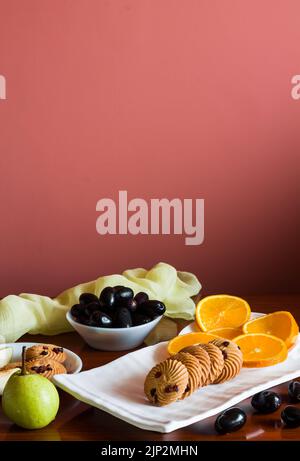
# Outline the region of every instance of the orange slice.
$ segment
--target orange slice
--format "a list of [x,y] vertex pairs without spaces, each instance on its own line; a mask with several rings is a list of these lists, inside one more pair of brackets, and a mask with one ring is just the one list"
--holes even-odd
[[299,328],[293,316],[290,312],[284,311],[278,311],[250,321],[248,321],[243,327],[243,331],[245,334],[250,333],[262,333],[272,335],[277,337],[281,339],[285,342],[287,347],[289,348],[296,342],[299,332]]
[[283,361],[287,358],[288,352],[287,347],[284,341],[277,337],[266,334],[254,333],[250,334],[245,334],[239,336],[233,340],[240,348],[243,354],[243,367],[264,367],[274,365]]
[[201,343],[207,343],[212,340],[217,338],[217,336],[201,332],[194,332],[181,335],[177,336],[171,340],[170,340],[168,344],[167,349],[170,355],[174,355],[184,348],[193,345]]
[[235,296],[225,295],[214,295],[206,297],[199,301],[196,307],[196,323],[202,331],[207,331],[218,328],[239,328],[250,319],[251,310],[249,304],[243,299]]
[[225,339],[231,340],[240,335],[244,333],[243,332],[242,328],[237,328],[225,327],[223,328],[218,328],[211,330],[210,330],[206,333],[212,334]]

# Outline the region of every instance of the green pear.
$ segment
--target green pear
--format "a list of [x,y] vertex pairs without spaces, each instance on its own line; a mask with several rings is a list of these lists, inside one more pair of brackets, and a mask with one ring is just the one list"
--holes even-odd
[[6,416],[19,426],[28,429],[36,429],[44,427],[54,420],[59,408],[59,395],[55,386],[46,378],[37,374],[27,374],[25,367],[25,352],[26,348],[24,346],[22,356],[22,370],[18,373],[13,374],[9,379],[4,389],[2,399],[2,407]]

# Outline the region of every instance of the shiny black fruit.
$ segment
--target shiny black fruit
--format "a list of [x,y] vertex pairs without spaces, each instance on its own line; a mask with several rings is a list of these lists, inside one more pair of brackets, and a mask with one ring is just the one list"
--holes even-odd
[[[76,321],[83,324],[87,324],[89,323],[90,315],[88,312],[85,305],[80,305],[81,308],[79,314],[75,317]],[[72,309],[71,312],[72,314]]]
[[288,395],[291,402],[295,403],[300,402],[300,382],[298,381],[293,381],[289,383],[288,390]]
[[122,307],[117,310],[114,318],[113,327],[118,328],[130,328],[132,325],[132,318],[129,310],[125,307]]
[[99,302],[93,302],[86,305],[85,308],[86,315],[90,316],[93,312],[98,311],[100,310],[100,306]]
[[141,305],[141,309],[143,313],[152,318],[156,316],[158,316],[163,315],[166,309],[164,303],[161,302],[156,300],[148,300]]
[[136,312],[133,316],[133,320],[134,326],[136,326],[148,323],[152,321],[152,318],[140,312]]
[[103,289],[100,295],[100,304],[104,306],[109,309],[113,307],[115,302],[115,293],[113,288],[111,287],[107,287]]
[[76,322],[82,323],[80,324],[91,326],[92,324],[90,316],[85,315],[87,314],[82,313],[76,320],[78,321]]
[[71,310],[71,314],[75,319],[79,318],[81,313],[82,313],[82,305],[78,304],[76,304],[72,306]]
[[121,289],[125,288],[127,287],[120,285],[116,285],[118,286],[114,286],[113,289],[115,292],[116,292]]
[[128,301],[133,298],[134,294],[132,289],[127,287],[119,287],[115,292],[115,297],[116,303],[120,306],[127,305]]
[[296,427],[300,426],[300,409],[294,406],[288,406],[282,411],[281,416],[281,418],[285,425],[289,427]]
[[282,402],[281,403],[281,398],[277,393],[266,390],[258,393],[253,396],[251,402],[252,407],[257,411],[257,412],[266,414],[275,412],[280,406]]
[[79,298],[79,303],[82,304],[86,305],[92,303],[92,302],[96,302],[99,303],[99,300],[97,296],[92,293],[82,293]]
[[95,311],[91,316],[90,320],[92,325],[92,326],[101,327],[111,327],[112,325],[112,318],[105,313],[100,311]]
[[135,301],[140,305],[149,300],[149,298],[147,294],[148,293],[142,292],[137,293],[134,297]]
[[241,408],[235,407],[236,408],[231,408],[219,414],[215,422],[215,429],[218,433],[223,434],[237,431],[238,430],[243,427],[246,422],[247,418],[246,414]]
[[135,312],[138,306],[138,304],[136,300],[134,299],[129,299],[126,306],[129,310],[131,313]]

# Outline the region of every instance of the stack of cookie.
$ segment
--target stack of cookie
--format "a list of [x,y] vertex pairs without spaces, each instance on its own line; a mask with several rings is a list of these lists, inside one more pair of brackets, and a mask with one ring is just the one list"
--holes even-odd
[[243,356],[238,346],[233,342],[220,338],[209,342],[209,343],[190,346],[183,349],[175,355],[160,363],[151,369],[146,378],[144,386],[145,393],[150,402],[159,406],[165,406],[177,400],[181,400],[187,397],[200,387],[210,384],[219,384],[234,378],[240,371],[243,361]]
[[[49,379],[53,376],[57,374],[62,374],[67,373],[64,363],[66,359],[66,354],[62,347],[50,344],[39,344],[29,347],[26,351],[26,369],[28,373],[33,374],[39,374]],[[21,362],[12,362],[7,365],[4,369],[18,368],[22,366]]]

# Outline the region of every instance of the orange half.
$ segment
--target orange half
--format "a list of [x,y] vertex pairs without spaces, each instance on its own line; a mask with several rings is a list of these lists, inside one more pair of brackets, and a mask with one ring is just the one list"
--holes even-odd
[[288,353],[287,347],[284,341],[277,337],[266,334],[255,333],[239,335],[238,337],[233,340],[240,348],[243,354],[243,367],[262,367],[271,366],[284,361],[287,357]]
[[200,300],[196,307],[196,322],[199,328],[203,331],[208,331],[221,328],[239,328],[250,319],[251,310],[249,304],[243,299],[235,296],[227,295],[212,295],[204,298]]
[[212,340],[218,337],[215,335],[209,334],[201,332],[193,332],[177,336],[171,340],[170,340],[168,344],[167,349],[170,355],[174,355],[184,348],[193,345],[203,343],[207,343]]
[[277,337],[283,340],[288,348],[294,345],[297,339],[299,332],[299,328],[297,323],[295,319],[291,313],[287,311],[278,311],[250,321],[248,321],[243,327],[243,331],[245,334],[250,333],[262,333],[272,335]]
[[226,327],[224,328],[218,328],[211,330],[210,330],[206,333],[212,334],[225,339],[231,340],[242,334],[243,334],[243,332],[242,328],[236,328]]

